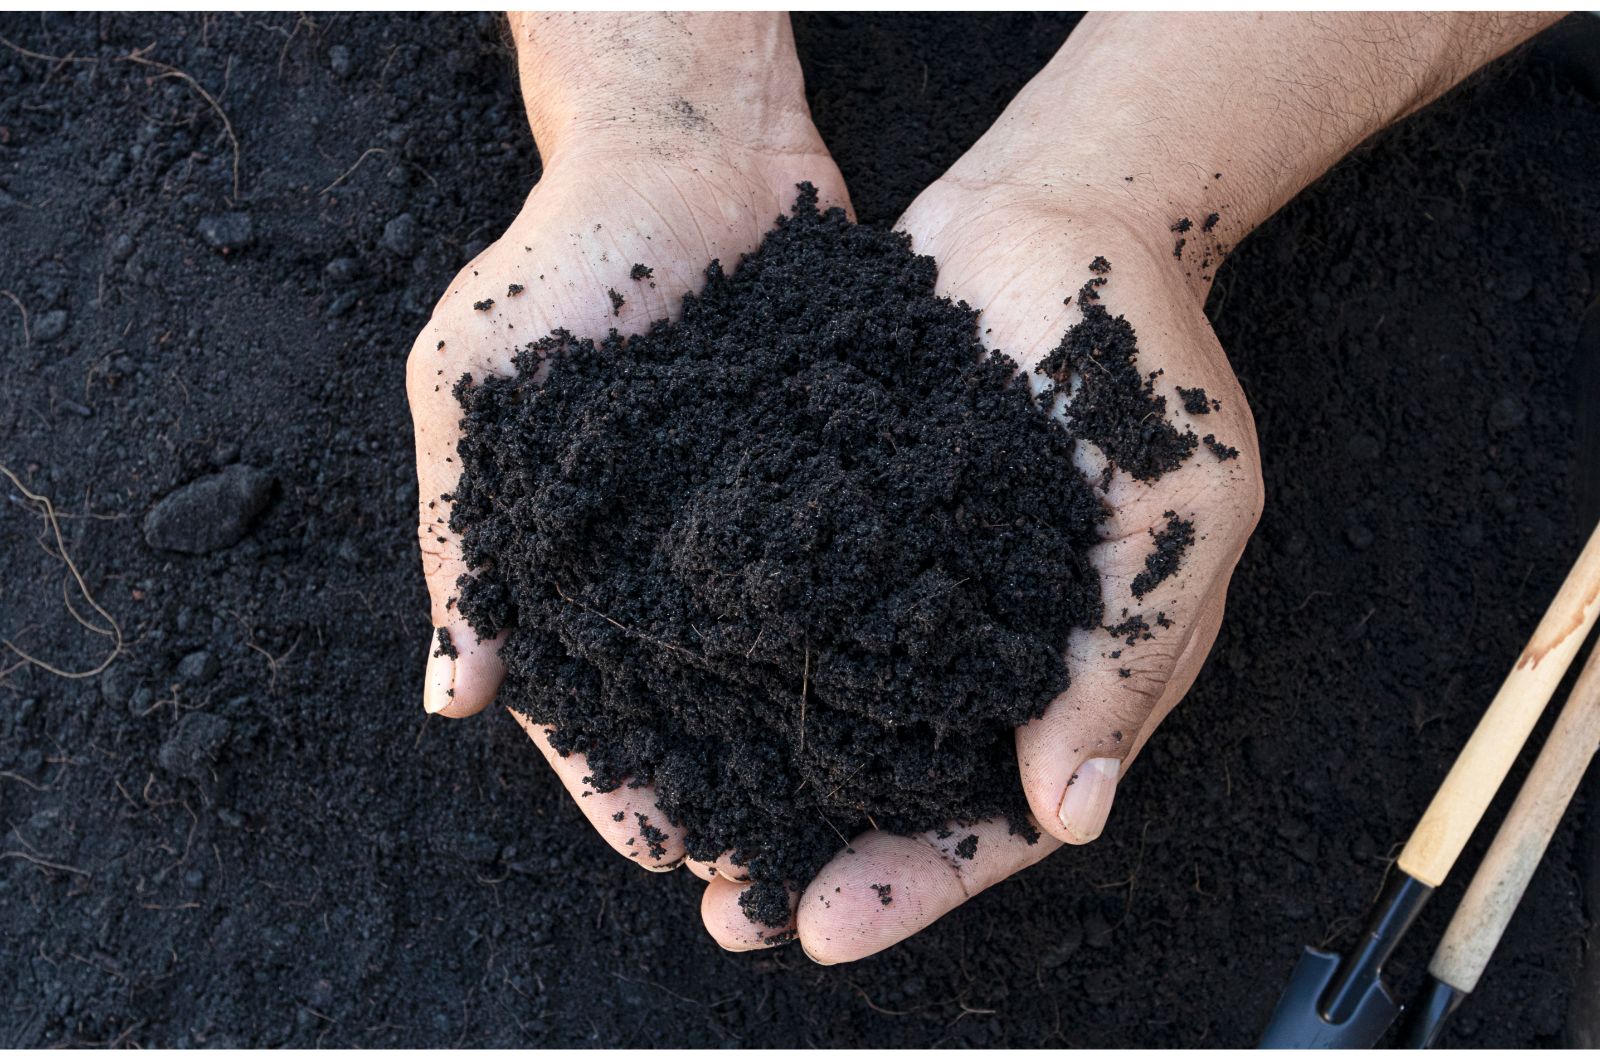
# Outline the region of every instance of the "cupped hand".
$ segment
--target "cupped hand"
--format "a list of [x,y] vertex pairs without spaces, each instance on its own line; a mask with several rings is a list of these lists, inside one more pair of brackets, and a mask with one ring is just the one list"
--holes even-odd
[[[481,711],[493,699],[505,670],[496,652],[505,634],[481,642],[454,606],[463,565],[460,540],[449,530],[449,495],[461,473],[456,454],[461,409],[451,391],[461,375],[513,374],[513,352],[558,328],[599,340],[613,327],[623,333],[642,332],[655,320],[675,316],[684,294],[702,287],[707,266],[716,258],[731,269],[793,204],[801,180],[817,185],[821,205],[849,205],[842,178],[815,131],[773,143],[728,143],[705,123],[685,122],[617,137],[595,132],[552,160],[507,231],[454,278],[412,348],[407,367],[408,394],[414,422],[419,490],[419,539],[434,628],[425,677],[424,707],[430,713],[459,718]],[[683,860],[682,834],[669,825],[648,788],[595,792],[583,780],[589,771],[581,755],[559,756],[543,729],[517,716],[590,821],[613,848],[651,869],[669,868]],[[667,834],[658,847],[637,842],[639,812]]]
[[[1259,517],[1263,496],[1253,418],[1202,308],[1217,251],[1196,229],[1192,252],[1176,257],[1170,219],[1057,196],[1005,181],[945,179],[924,191],[899,222],[918,252],[936,257],[940,292],[978,308],[985,344],[1011,354],[1022,370],[1032,370],[1080,318],[1079,293],[1097,256],[1110,262],[1099,301],[1113,316],[1124,315],[1137,332],[1139,372],[1161,372],[1154,382],[1174,426],[1238,451],[1232,458],[1202,444],[1183,465],[1151,482],[1114,468],[1103,493],[1110,515],[1090,558],[1101,573],[1105,626],[1077,632],[1066,646],[1072,683],[1038,718],[1015,733],[1022,785],[1041,837],[1031,844],[1000,820],[912,837],[866,832],[825,867],[798,899],[795,927],[806,951],[821,963],[846,962],[873,954],[913,934],[990,885],[1044,858],[1063,844],[1090,843],[1107,824],[1117,786],[1153,732],[1191,686],[1217,635],[1230,576]],[[1136,597],[1133,587],[1154,547],[1152,534],[1168,528],[1169,512],[1192,523],[1194,538],[1177,571]],[[706,923],[725,945],[737,945],[750,934],[737,920],[736,885],[707,894]],[[1086,442],[1079,457],[1086,474],[1098,483],[1106,457]],[[1187,412],[1177,388],[1202,388],[1211,401],[1203,414]],[[1106,630],[1141,614],[1152,636]],[[974,858],[957,857],[953,845],[974,831],[980,836]]]

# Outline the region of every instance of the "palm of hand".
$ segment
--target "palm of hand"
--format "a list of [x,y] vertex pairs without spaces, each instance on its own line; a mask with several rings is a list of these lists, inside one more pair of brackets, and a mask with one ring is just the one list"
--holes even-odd
[[[849,204],[836,168],[819,141],[816,152],[773,154],[709,150],[700,152],[594,148],[548,169],[507,231],[456,276],[412,348],[408,364],[408,391],[415,427],[419,481],[419,537],[435,627],[448,629],[456,658],[430,657],[425,705],[450,717],[475,713],[490,702],[504,672],[496,651],[503,637],[480,643],[451,605],[461,573],[460,543],[448,528],[448,495],[460,474],[455,458],[461,412],[452,391],[461,375],[511,374],[513,353],[557,328],[599,339],[613,327],[624,333],[644,331],[653,321],[675,315],[684,293],[700,289],[707,266],[716,258],[731,268],[793,203],[798,181],[811,180],[825,204]],[[684,858],[681,837],[660,814],[648,788],[595,793],[583,782],[588,769],[581,755],[559,757],[541,729],[518,718],[597,830],[616,850],[652,868],[671,868]],[[644,814],[666,833],[655,853],[632,841],[639,833],[637,814]]]
[[[1107,625],[1136,612],[1172,623],[1131,644],[1100,629],[1077,632],[1066,648],[1074,680],[1042,717],[1016,731],[1021,776],[1034,817],[1045,835],[1031,845],[997,820],[941,838],[936,832],[910,838],[874,833],[858,838],[818,875],[798,904],[798,937],[812,956],[826,963],[858,959],[906,938],[984,888],[1039,860],[1066,842],[1087,842],[1097,836],[1109,806],[1109,788],[1088,805],[1071,791],[1085,762],[1110,760],[1117,777],[1192,683],[1219,629],[1228,580],[1261,509],[1261,487],[1253,421],[1243,395],[1201,308],[1202,299],[1167,244],[1159,250],[1121,226],[1088,224],[1008,188],[982,189],[939,184],[923,194],[900,221],[916,249],[938,260],[940,293],[978,307],[985,341],[1031,371],[1081,316],[1075,303],[1093,258],[1104,255],[1113,265],[1101,301],[1113,315],[1125,315],[1138,331],[1140,371],[1162,371],[1155,389],[1167,398],[1167,418],[1201,436],[1211,434],[1240,451],[1237,459],[1220,460],[1204,446],[1180,468],[1148,483],[1115,471],[1104,494],[1111,514],[1091,558],[1101,573]],[[1169,511],[1192,521],[1197,538],[1177,572],[1137,599],[1131,588]],[[1175,387],[1201,388],[1221,406],[1199,416],[1186,412]],[[970,830],[981,837],[975,858],[954,857],[950,843]],[[1105,457],[1086,442],[1079,457],[1088,478],[1098,479]],[[895,904],[884,906],[871,884],[890,884]],[[1165,226],[1152,220],[1158,246],[1166,237]]]

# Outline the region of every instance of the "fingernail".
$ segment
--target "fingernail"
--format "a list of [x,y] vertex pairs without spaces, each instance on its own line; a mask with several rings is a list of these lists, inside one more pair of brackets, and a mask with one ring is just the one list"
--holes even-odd
[[1095,758],[1084,762],[1070,780],[1058,812],[1059,819],[1073,842],[1086,843],[1098,838],[1104,827],[1112,804],[1121,762],[1113,758]]
[[424,707],[426,714],[437,714],[448,706],[453,696],[453,688],[455,677],[455,659],[447,655],[441,655],[437,653],[438,642],[437,635],[430,644],[430,653],[425,674]]
[[641,862],[641,867],[653,873],[666,873],[674,871],[684,864],[685,859],[681,858],[676,861],[666,864],[651,865]]
[[817,965],[826,967],[830,966],[829,962],[825,962],[820,960],[808,950],[802,941],[800,947],[807,958]]

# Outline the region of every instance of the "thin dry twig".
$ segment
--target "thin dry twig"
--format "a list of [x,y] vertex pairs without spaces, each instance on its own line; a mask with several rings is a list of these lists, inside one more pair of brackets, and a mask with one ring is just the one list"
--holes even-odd
[[16,44],[0,35],[0,44],[25,57],[57,64],[73,62],[84,63],[93,63],[99,61],[94,57],[59,56],[52,56],[32,51]]
[[51,870],[62,871],[86,877],[92,875],[88,871],[78,867],[57,862],[38,857],[24,851],[9,850],[0,852],[0,859],[15,858],[23,860],[42,868]]
[[699,662],[703,665],[709,665],[704,658],[696,653],[678,645],[665,641],[623,624],[610,616],[575,599],[565,593],[557,583],[553,586],[562,600],[582,610],[598,617],[627,634],[667,650],[680,653]]
[[15,305],[21,314],[25,348],[31,345],[31,337],[28,311],[17,295],[8,290],[0,289],[0,295],[4,295]]
[[387,149],[379,147],[368,147],[349,168],[331,183],[317,194],[324,194],[343,182],[353,174],[370,155],[377,154],[388,154]]
[[128,55],[120,57],[121,61],[133,62],[163,71],[160,77],[175,77],[188,83],[207,103],[222,121],[225,133],[231,145],[233,156],[232,178],[233,182],[233,199],[240,199],[240,145],[230,120],[218,101],[188,73],[171,65],[148,58],[142,53],[148,49],[138,49]]
[[806,721],[809,670],[809,639],[807,638],[805,646],[805,656],[802,681],[800,713],[800,730],[799,751],[803,754],[805,745]]
[[79,569],[65,546],[56,512],[49,498],[29,490],[9,468],[0,464],[0,470],[27,499],[37,505],[48,523],[56,544],[56,556],[62,560],[89,606],[110,625],[108,630],[85,621],[69,603],[68,609],[75,619],[86,628],[100,635],[109,635],[113,640],[112,649],[101,663],[92,669],[79,672],[69,672],[30,655],[8,640],[0,640],[3,645],[25,661],[58,676],[69,679],[81,679],[94,676],[104,671],[120,653],[124,644],[124,638],[118,622],[91,594]]

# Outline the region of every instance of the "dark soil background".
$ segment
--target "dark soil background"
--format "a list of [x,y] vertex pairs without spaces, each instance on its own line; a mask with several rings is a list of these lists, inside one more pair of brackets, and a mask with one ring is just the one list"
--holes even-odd
[[[0,1041],[12,1046],[117,1042],[150,1045],[1011,1045],[1249,1044],[1303,942],[1341,943],[1578,548],[1575,453],[1574,339],[1600,264],[1600,109],[1548,42],[1501,66],[1347,161],[1244,244],[1222,273],[1210,310],[1255,407],[1266,464],[1269,508],[1234,582],[1228,623],[1196,688],[1122,787],[1107,837],[1008,881],[910,942],[860,965],[820,969],[795,949],[725,955],[701,932],[693,877],[645,875],[603,847],[503,711],[463,724],[424,719],[419,704],[428,617],[412,529],[415,496],[402,361],[451,273],[510,220],[539,169],[494,17],[3,15],[0,72],[0,283],[27,311],[0,297],[0,460],[60,507],[67,544],[129,643],[105,675],[71,682],[0,657]],[[797,17],[814,109],[865,220],[887,223],[983,129],[1070,30],[1069,16]],[[1560,1041],[1584,935],[1572,822],[1559,835],[1490,971],[1450,1032],[1457,1045],[1527,1045]],[[68,615],[39,521],[5,482],[0,515],[0,635],[65,668],[92,668],[105,644]],[[177,487],[236,463],[272,476],[267,511],[240,544],[196,556],[154,551],[141,530],[147,510]],[[1412,982],[1463,881],[1431,908],[1394,969]],[[239,142],[238,183],[222,123],[188,81],[122,57],[136,52],[184,71],[221,102]]]

